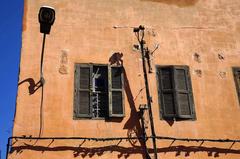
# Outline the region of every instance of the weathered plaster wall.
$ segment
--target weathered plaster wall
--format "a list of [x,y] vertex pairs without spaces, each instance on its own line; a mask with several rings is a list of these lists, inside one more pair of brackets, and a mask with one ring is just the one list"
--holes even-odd
[[[25,11],[23,23],[21,62],[20,69],[16,115],[13,132],[13,136],[38,136],[40,128],[40,116],[41,88],[35,91],[30,91],[33,84],[39,82],[40,59],[42,36],[39,32],[38,13],[40,6],[45,5],[53,6],[56,10],[56,21],[46,41],[44,61],[44,75],[46,82],[44,89],[43,112],[42,136],[71,136],[104,137],[126,136],[132,133],[134,129],[139,128],[136,112],[140,103],[146,103],[144,91],[138,93],[144,86],[140,55],[137,51],[133,51],[133,45],[138,43],[131,27],[142,25],[146,26],[146,41],[150,49],[154,49],[156,44],[160,45],[159,49],[154,53],[153,65],[188,65],[190,69],[197,119],[196,121],[181,121],[170,123],[159,119],[159,111],[155,73],[149,74],[150,89],[153,100],[153,115],[157,135],[166,136],[197,138],[223,138],[240,139],[240,110],[232,72],[232,66],[240,66],[240,19],[240,2],[236,0],[122,0],[50,0],[25,0]],[[125,97],[125,116],[122,121],[88,120],[73,120],[73,101],[74,63],[95,63],[108,64],[110,56],[116,52],[122,52],[127,83]],[[36,141],[17,141],[10,157],[16,159],[47,159],[62,158],[66,159],[75,158],[142,158],[143,151],[135,141],[129,142],[124,141],[120,143],[116,141],[106,142],[92,142],[87,141],[81,145],[82,141]],[[228,158],[235,159],[240,158],[240,146],[238,142],[231,147],[231,143],[204,143],[184,142],[158,141],[159,158],[200,158]],[[194,59],[194,53],[200,54],[200,61]],[[225,59],[219,59],[218,54],[222,55]],[[147,140],[151,149],[151,140]],[[150,125],[147,132],[150,135]],[[113,25],[120,28],[114,29]]]

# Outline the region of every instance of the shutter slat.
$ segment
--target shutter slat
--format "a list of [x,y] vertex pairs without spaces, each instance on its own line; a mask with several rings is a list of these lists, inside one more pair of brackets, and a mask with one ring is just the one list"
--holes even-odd
[[187,84],[186,75],[185,69],[177,69],[176,72],[176,77],[177,81],[176,85],[176,89],[181,90],[188,90]]
[[172,72],[171,74],[172,70],[169,68],[164,68],[162,69],[161,70],[161,79],[163,91],[165,89],[172,89]]
[[115,114],[123,114],[122,99],[122,92],[117,91],[113,91],[112,94],[112,113]]
[[178,97],[178,101],[180,109],[179,110],[179,114],[182,115],[191,115],[190,105],[189,100],[189,95],[187,94],[180,94],[179,92]]
[[174,100],[174,95],[171,93],[172,94],[168,93],[163,93],[162,97],[163,99],[164,112],[164,116],[167,117],[173,116],[175,115]]
[[90,68],[86,67],[80,67],[80,88],[83,89],[89,89],[90,79]]
[[112,84],[112,88],[115,89],[121,89],[122,87],[122,83],[121,79],[122,71],[121,67],[112,67],[111,74]]
[[90,101],[90,96],[88,91],[80,91],[79,94],[79,110],[78,108],[79,112],[77,113],[82,114],[90,115],[90,107],[89,109]]

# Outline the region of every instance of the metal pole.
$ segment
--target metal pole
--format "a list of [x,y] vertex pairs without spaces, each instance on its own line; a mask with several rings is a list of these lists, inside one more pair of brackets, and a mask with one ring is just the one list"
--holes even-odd
[[144,48],[144,43],[143,39],[144,35],[144,30],[142,30],[143,33],[142,38],[140,41],[138,38],[140,45],[141,49],[142,61],[144,76],[146,92],[148,108],[149,109],[148,113],[149,112],[150,123],[152,136],[152,139],[154,151],[154,158],[157,159],[157,153],[156,140],[155,136],[156,137],[154,126],[153,118],[152,113],[151,102],[151,98],[149,90],[148,78],[147,75],[145,59]]
[[40,71],[40,81],[42,85],[43,85],[45,81],[43,75],[43,64],[44,52],[45,44],[46,34],[44,34],[43,37],[42,47],[41,58]]

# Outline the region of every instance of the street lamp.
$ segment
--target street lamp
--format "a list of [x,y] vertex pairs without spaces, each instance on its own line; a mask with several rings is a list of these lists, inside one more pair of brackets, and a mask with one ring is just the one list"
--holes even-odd
[[39,21],[40,25],[40,32],[43,33],[43,39],[42,48],[41,57],[40,74],[40,81],[42,86],[44,85],[45,81],[43,75],[43,64],[44,50],[46,34],[50,34],[51,27],[53,24],[55,20],[55,12],[54,8],[48,6],[44,6],[40,8],[38,16]]
[[38,18],[39,18],[40,28],[40,32],[45,34],[49,34],[51,29],[51,27],[53,24],[55,20],[55,12],[54,8],[48,6],[44,6],[40,8]]

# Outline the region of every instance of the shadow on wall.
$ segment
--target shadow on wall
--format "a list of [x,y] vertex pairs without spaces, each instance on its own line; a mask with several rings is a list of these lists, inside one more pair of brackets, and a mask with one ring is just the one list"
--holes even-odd
[[[52,147],[46,146],[30,145],[26,144],[21,146],[12,146],[11,150],[11,154],[16,153],[15,155],[19,155],[24,151],[35,151],[44,153],[51,152],[56,152],[54,153],[65,151],[72,151],[73,153],[73,157],[76,158],[80,156],[83,158],[87,157],[99,157],[107,153],[111,153],[115,152],[119,153],[116,158],[128,158],[130,155],[141,154],[143,150],[142,150],[140,146],[132,147],[127,147],[119,146],[120,143],[116,144],[118,145],[113,145],[101,147],[83,147],[81,143],[80,145],[75,147],[71,146],[58,146]],[[180,145],[176,146],[172,146],[159,148],[157,150],[158,154],[162,154],[163,155],[169,153],[175,153],[175,156],[183,156],[187,157],[193,155],[199,155],[196,153],[203,153],[203,158],[204,156],[209,157],[223,157],[228,155],[231,154],[239,155],[240,154],[240,150],[235,149],[223,148],[210,147],[200,146],[189,146]],[[148,149],[149,153],[152,154],[154,153],[153,149]],[[92,141],[87,141],[90,142]]]
[[169,5],[175,5],[179,7],[189,7],[194,5],[199,1],[197,0],[139,0],[142,1],[147,1],[154,2],[163,3]]
[[28,78],[18,83],[18,87],[19,86],[24,83],[25,83],[25,82],[29,84],[28,88],[29,92],[29,95],[31,95],[35,93],[40,87],[42,87],[41,81],[40,80],[36,83],[33,78]]
[[[140,122],[140,116],[135,104],[134,99],[130,86],[127,74],[125,69],[123,68],[124,87],[124,90],[126,94],[128,103],[130,107],[131,113],[130,111],[130,115],[127,121],[124,125],[124,128],[122,129],[127,129],[127,137],[131,138],[132,137],[138,137],[138,138],[142,137],[142,130]],[[139,152],[140,153],[141,153],[143,158],[146,158],[144,151],[144,144],[143,140],[132,139],[128,139],[128,140],[133,147],[134,150]],[[116,52],[112,54],[112,55],[109,59],[109,61],[110,65],[123,66],[123,53],[119,52]],[[139,142],[141,146],[137,146],[137,145]]]

